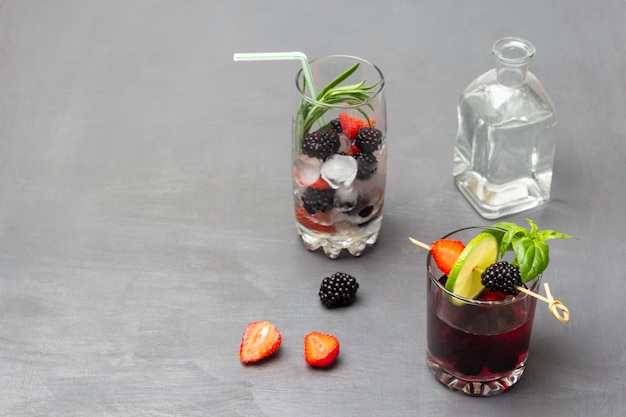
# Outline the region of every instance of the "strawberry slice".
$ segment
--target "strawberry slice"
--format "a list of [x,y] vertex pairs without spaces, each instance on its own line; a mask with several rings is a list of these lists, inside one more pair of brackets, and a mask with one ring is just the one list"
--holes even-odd
[[317,215],[312,215],[307,212],[302,206],[297,206],[295,209],[296,220],[305,227],[311,230],[320,232],[325,233],[332,233],[336,230],[334,226],[330,225],[326,225],[318,223],[314,220]]
[[240,360],[244,363],[249,363],[256,362],[274,353],[280,346],[282,339],[280,332],[276,327],[268,321],[259,321],[249,323],[243,335],[240,347]]
[[339,113],[338,117],[343,133],[347,136],[353,141],[356,137],[358,130],[365,126],[365,123],[360,119],[347,113]]
[[326,367],[331,365],[335,360],[339,354],[340,350],[339,342],[335,336],[317,332],[311,332],[305,336],[304,340],[305,360],[309,365],[317,367]]
[[457,259],[466,246],[460,240],[446,239],[441,239],[430,245],[430,250],[437,266],[445,275],[449,274]]

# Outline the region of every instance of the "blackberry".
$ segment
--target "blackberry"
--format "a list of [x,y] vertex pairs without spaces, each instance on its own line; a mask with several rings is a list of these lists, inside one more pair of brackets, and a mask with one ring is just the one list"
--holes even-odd
[[326,189],[318,189],[310,187],[307,187],[304,191],[301,197],[303,203],[303,207],[311,214],[314,214],[319,211],[325,212],[333,208],[334,200],[334,190],[330,188]]
[[319,294],[320,299],[327,308],[332,308],[342,306],[346,306],[352,304],[355,298],[359,285],[354,276],[341,272],[337,272],[328,277],[324,278],[320,287]]
[[377,150],[382,141],[382,132],[376,128],[366,127],[362,127],[357,133],[355,141],[355,145],[359,148],[361,152],[371,153]]
[[522,284],[520,272],[518,266],[509,263],[505,261],[501,261],[490,265],[481,275],[481,283],[488,289],[492,291],[499,291],[508,295],[515,295],[520,292],[515,287],[516,285],[521,286]]
[[370,216],[372,213],[374,208],[371,204],[370,206],[367,206],[360,210],[358,214],[359,216],[364,218]]
[[305,155],[325,160],[331,155],[337,152],[340,146],[340,142],[338,134],[331,128],[323,128],[307,135],[302,142],[302,150]]
[[341,124],[338,118],[331,120],[330,125],[330,126],[337,134],[343,133],[343,128],[342,130]]
[[360,152],[356,152],[353,156],[357,161],[358,165],[356,178],[364,180],[371,178],[377,169],[377,160],[372,154],[368,153]]

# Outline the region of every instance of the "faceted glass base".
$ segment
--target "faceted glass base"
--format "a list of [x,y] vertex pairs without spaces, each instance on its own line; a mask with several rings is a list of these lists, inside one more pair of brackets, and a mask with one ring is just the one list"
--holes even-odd
[[464,378],[453,374],[438,364],[429,353],[427,356],[427,363],[431,371],[437,380],[452,390],[457,390],[471,396],[486,397],[500,394],[513,387],[520,379],[525,369],[525,362],[520,363],[517,367],[495,379],[483,380]]
[[360,256],[368,245],[372,245],[376,243],[382,222],[382,215],[366,224],[343,233],[336,233],[330,234],[311,230],[299,223],[296,223],[299,234],[306,248],[311,251],[315,251],[321,247],[328,258],[332,259],[336,259],[341,253],[345,249],[352,255],[356,257]]
[[489,184],[484,178],[470,172],[466,172],[454,178],[456,184],[460,191],[472,206],[483,218],[490,219],[495,219],[534,208],[542,205],[548,201],[549,194],[544,190],[534,181],[524,179],[499,186]]

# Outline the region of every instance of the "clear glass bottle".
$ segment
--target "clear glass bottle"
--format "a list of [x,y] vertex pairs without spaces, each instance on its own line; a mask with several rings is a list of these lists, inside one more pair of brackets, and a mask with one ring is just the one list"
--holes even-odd
[[549,200],[555,149],[555,136],[556,116],[553,103],[539,81],[527,68],[535,53],[535,48],[529,41],[520,38],[508,37],[495,42],[491,50],[497,63],[496,67],[477,78],[464,91],[458,105],[458,129],[455,147],[453,175],[458,188],[480,215],[489,220],[526,210],[540,205]]

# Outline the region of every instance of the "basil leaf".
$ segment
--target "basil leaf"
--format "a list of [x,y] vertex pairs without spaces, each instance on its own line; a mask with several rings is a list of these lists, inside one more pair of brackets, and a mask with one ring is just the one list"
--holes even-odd
[[530,264],[532,264],[532,260],[534,257],[534,246],[531,238],[526,237],[524,238],[517,239],[512,242],[512,247],[515,253],[515,258],[513,262],[514,264],[518,265],[518,266],[523,277],[530,268]]
[[505,233],[504,231],[488,228],[490,229],[483,229],[483,233],[487,233],[492,235],[496,239],[498,246],[499,247],[500,247],[502,240],[503,237]]
[[512,242],[519,238],[523,238],[527,235],[527,231],[522,227],[516,225],[512,225],[505,233],[502,239],[500,246],[499,256],[502,257],[506,251],[511,250],[512,246],[511,245]]
[[545,270],[549,262],[549,247],[546,242],[528,237],[526,237],[513,241],[512,245],[516,255],[515,262],[519,266],[522,282],[525,283],[531,281]]
[[554,231],[555,230],[544,230],[537,233],[537,237],[543,240],[558,239],[578,239],[577,237],[569,235]]
[[522,277],[522,281],[526,282],[530,281],[542,273],[547,267],[549,263],[549,247],[547,243],[542,240],[534,239],[535,252],[535,256],[532,268],[528,271],[528,275],[526,277]]
[[525,234],[529,234],[525,228],[514,223],[508,222],[499,222],[494,225],[494,227],[503,229],[507,231],[514,230],[517,232],[521,232]]
[[526,283],[534,279],[546,269],[549,263],[549,247],[547,241],[553,239],[577,239],[576,237],[551,230],[547,230],[539,231],[537,225],[530,219],[526,219],[530,227],[530,231],[513,223],[505,222],[497,223],[493,226],[506,230],[501,237],[499,248],[499,257],[503,256],[505,252],[511,250],[516,254],[512,263],[519,266],[522,282]]
[[509,250],[512,241],[515,234],[513,230],[508,230],[503,236],[500,245],[499,253],[499,257],[502,257],[507,250]]

